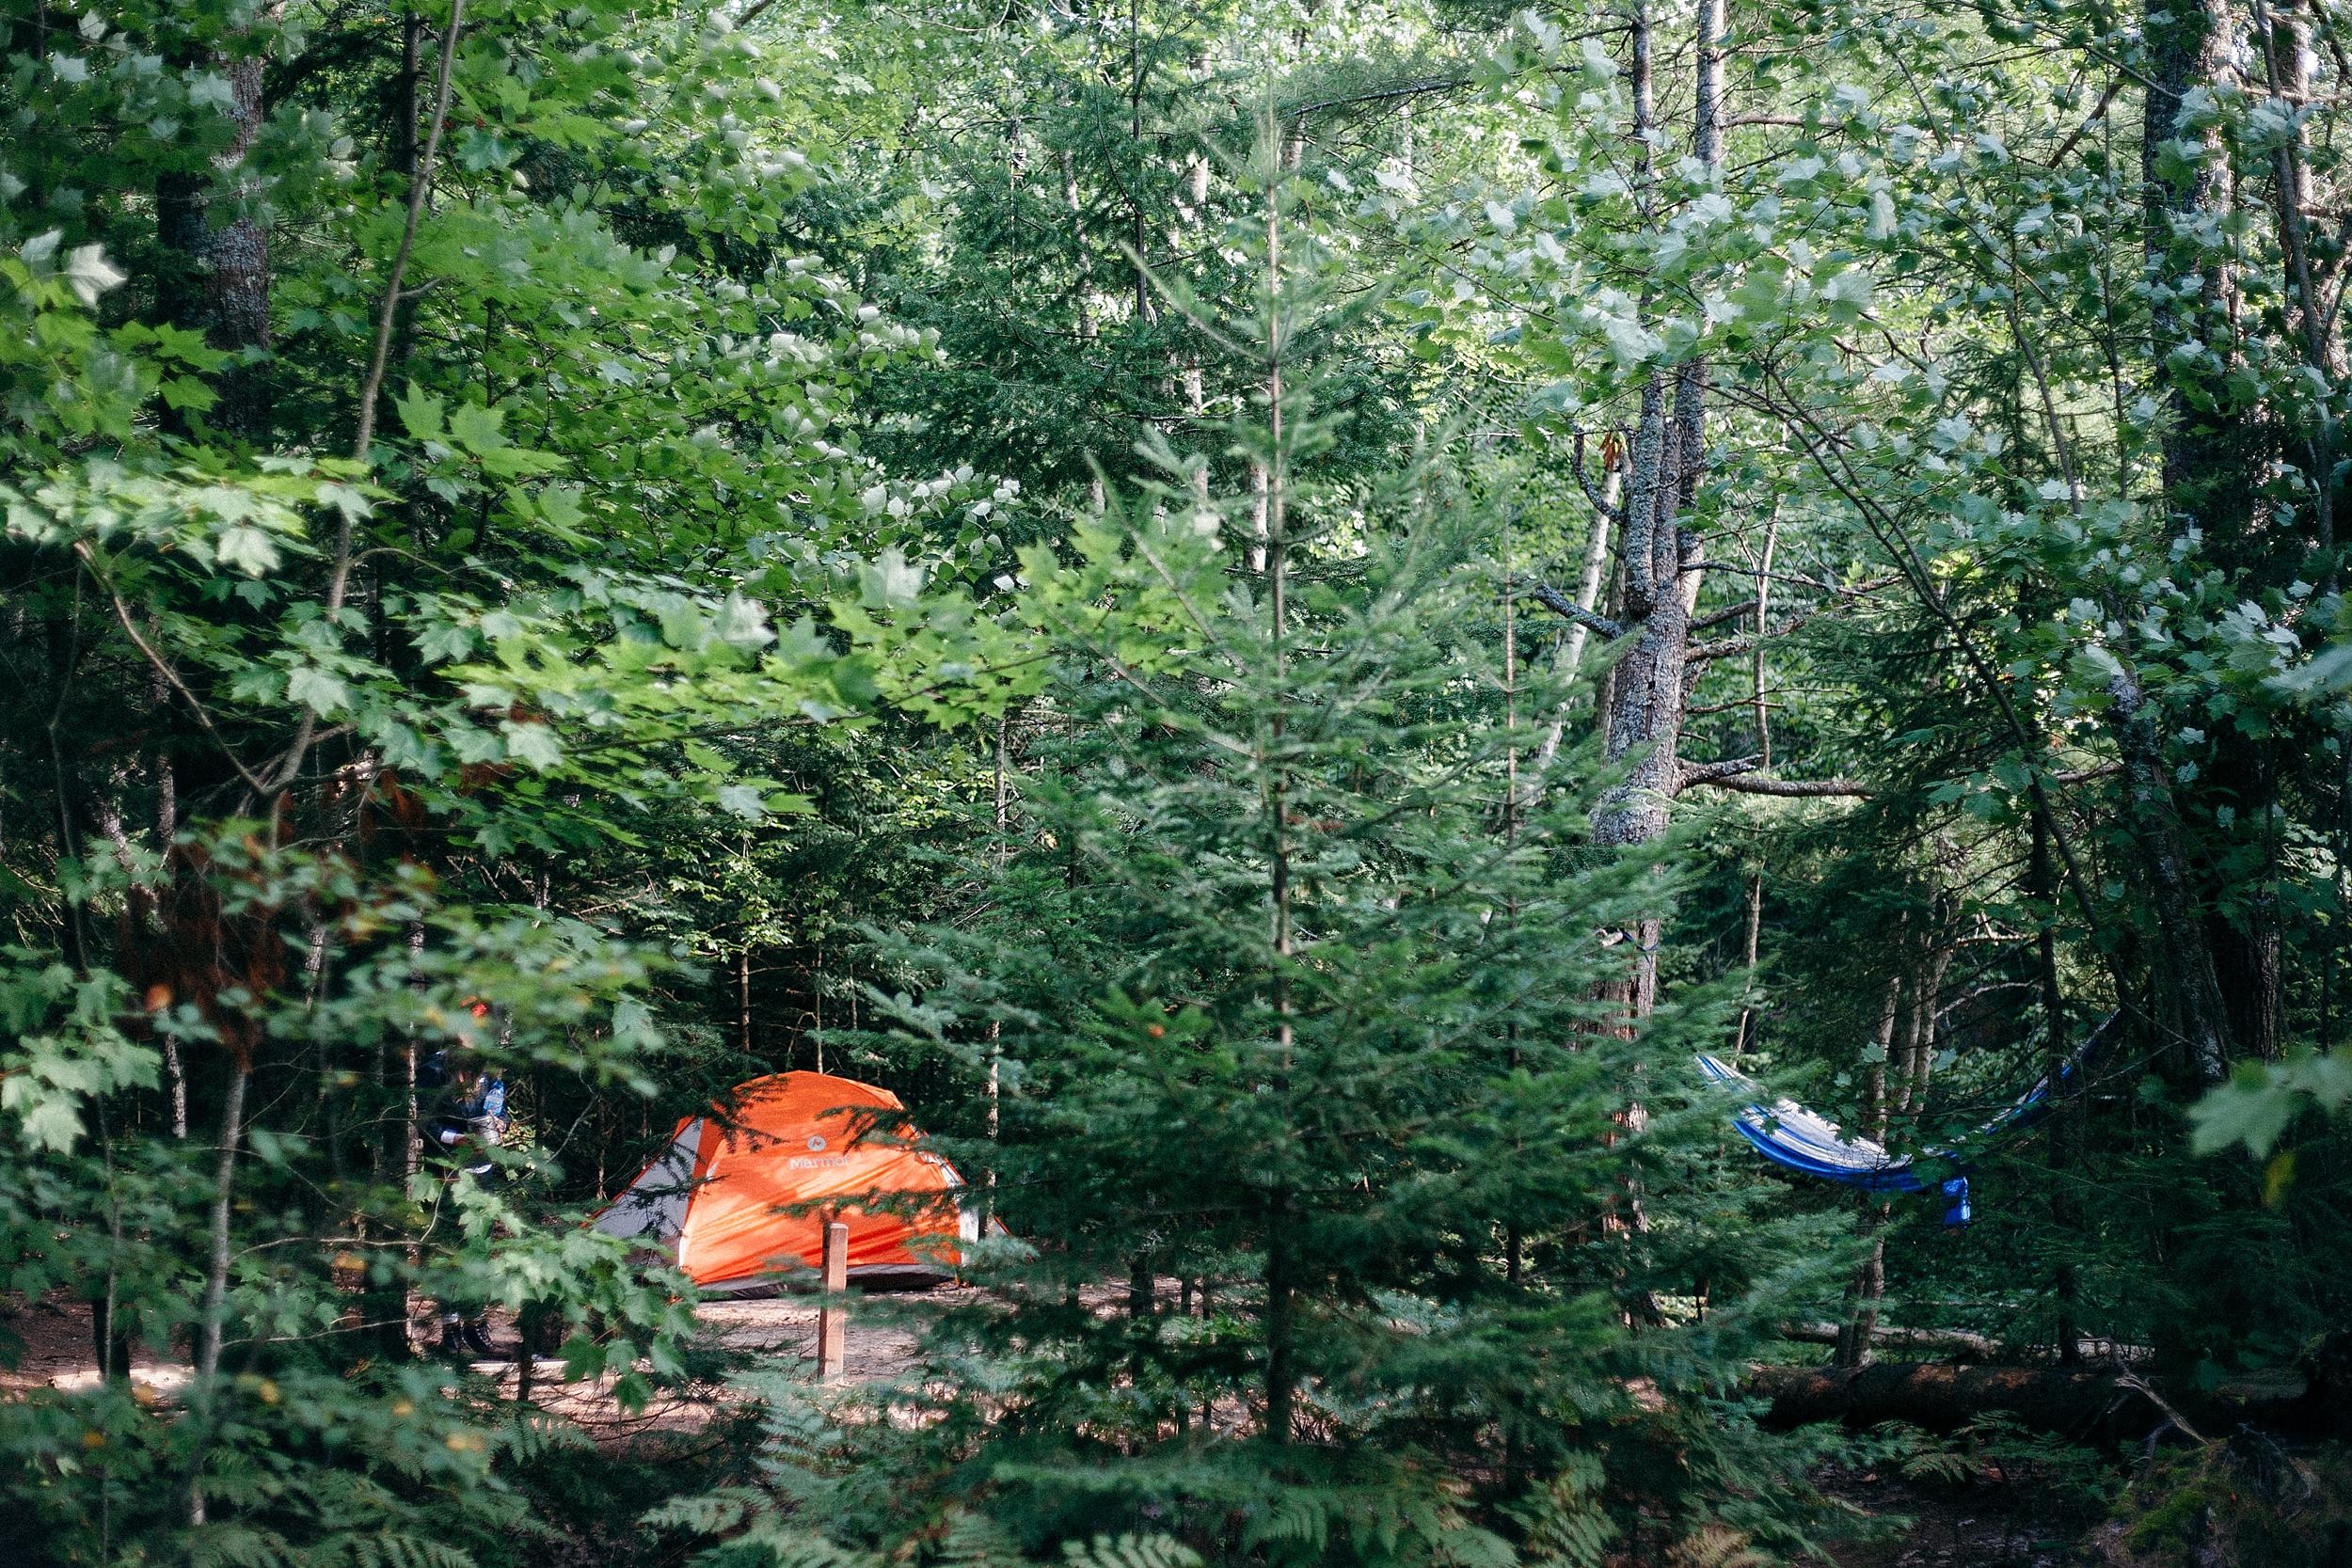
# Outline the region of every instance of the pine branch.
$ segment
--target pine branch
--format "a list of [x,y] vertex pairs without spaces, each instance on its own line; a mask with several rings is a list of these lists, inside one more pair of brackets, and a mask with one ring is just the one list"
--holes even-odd
[[1774,582],[1791,583],[1841,598],[1860,597],[1891,586],[1901,580],[1899,574],[1884,574],[1854,583],[1842,583],[1829,578],[1807,577],[1800,574],[1772,572],[1756,566],[1740,563],[1703,560],[1690,562],[1679,569],[1684,572],[1712,571]]

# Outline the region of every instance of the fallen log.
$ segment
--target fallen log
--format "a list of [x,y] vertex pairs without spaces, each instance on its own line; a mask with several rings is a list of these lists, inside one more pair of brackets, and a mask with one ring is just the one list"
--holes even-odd
[[[2055,1347],[2009,1347],[1990,1336],[1961,1329],[1911,1327],[1881,1324],[1872,1330],[1870,1345],[1916,1356],[1990,1363],[2025,1357],[2056,1359]],[[2090,1365],[2116,1360],[2131,1363],[2144,1361],[2153,1354],[2150,1348],[2104,1338],[2077,1338],[2077,1359]],[[1840,1327],[1832,1322],[1787,1323],[1778,1328],[1779,1337],[1791,1342],[1834,1345],[1840,1343]]]
[[[2002,1347],[1990,1337],[1965,1330],[1916,1328],[1880,1324],[1871,1331],[1870,1345],[1917,1355],[1985,1362],[1999,1360]],[[1840,1342],[1840,1326],[1833,1322],[1788,1323],[1778,1327],[1779,1337],[1792,1342],[1835,1346]]]
[[2038,1430],[2094,1443],[2142,1438],[2169,1422],[2192,1439],[2228,1433],[2243,1423],[2293,1432],[2326,1432],[2344,1418],[2343,1409],[2307,1378],[2291,1372],[2237,1380],[2205,1390],[2153,1380],[2130,1370],[1888,1362],[1855,1369],[1754,1368],[1746,1386],[1748,1396],[1769,1402],[1762,1424],[1780,1430],[1831,1419],[1859,1428],[1895,1419],[1931,1431],[1949,1431],[1998,1411]]

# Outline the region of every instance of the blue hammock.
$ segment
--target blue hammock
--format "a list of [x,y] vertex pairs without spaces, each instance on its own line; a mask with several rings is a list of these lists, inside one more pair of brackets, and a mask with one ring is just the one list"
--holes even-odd
[[[1964,1157],[1951,1149],[1930,1149],[1916,1155],[1894,1156],[1879,1141],[1847,1136],[1837,1125],[1793,1101],[1779,1097],[1765,1103],[1763,1087],[1714,1055],[1700,1054],[1696,1061],[1708,1080],[1755,1096],[1734,1117],[1734,1128],[1767,1159],[1790,1170],[1875,1193],[1917,1193],[1934,1189],[1948,1202],[1943,1220],[1949,1226],[1966,1226],[1973,1216]],[[2118,1015],[2112,1014],[2097,1027],[2072,1058],[2033,1084],[2024,1095],[1970,1134],[1969,1143],[1979,1144],[2031,1118],[2100,1043]],[[1923,1161],[1955,1169],[1955,1174],[1939,1180],[1921,1176],[1916,1166]]]

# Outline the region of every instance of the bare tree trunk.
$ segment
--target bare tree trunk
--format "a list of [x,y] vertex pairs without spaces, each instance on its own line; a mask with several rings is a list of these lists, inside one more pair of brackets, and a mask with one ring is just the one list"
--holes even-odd
[[1147,75],[1140,37],[1140,0],[1128,0],[1129,98],[1131,116],[1131,147],[1136,174],[1130,177],[1129,192],[1132,224],[1133,309],[1135,322],[1139,325],[1152,322],[1153,314],[1146,260],[1149,254],[1145,212],[1142,204],[1139,175],[1145,161],[1142,104]]
[[[2285,1435],[2338,1437],[2352,1430],[2352,1391],[2344,1384],[2341,1332],[2304,1357],[2291,1374],[2229,1379],[2207,1388],[2188,1378],[2165,1380],[2124,1365],[2095,1370],[2046,1366],[1961,1366],[1894,1362],[1853,1370],[1824,1370],[1788,1367],[1757,1368],[1745,1382],[1745,1393],[1771,1402],[1759,1424],[1771,1430],[1840,1418],[1856,1428],[1894,1419],[1938,1432],[1978,1422],[1991,1411],[2010,1411],[2028,1428],[2064,1433],[2074,1442],[2113,1442],[2167,1428],[2198,1444],[2245,1427]],[[2122,1363],[2145,1359],[2146,1348],[2095,1343],[2083,1347]]]
[[129,1336],[120,1323],[119,1309],[121,1261],[124,1245],[124,1225],[115,1165],[113,1132],[102,1100],[95,1104],[105,1181],[108,1247],[101,1291],[92,1302],[92,1335],[102,1384],[120,1384],[129,1374]]
[[[210,1240],[205,1286],[199,1324],[199,1348],[195,1381],[198,1397],[204,1401],[206,1430],[217,1424],[217,1378],[225,1330],[226,1291],[230,1263],[230,1222],[238,1148],[244,1132],[244,1104],[251,1067],[242,1055],[235,1063],[224,1102],[210,1224]],[[190,1524],[205,1523],[205,1503],[200,1482],[205,1445],[199,1444],[192,1465],[188,1497]]]
[[1850,1290],[1850,1298],[1856,1304],[1847,1322],[1840,1324],[1833,1361],[1840,1368],[1857,1368],[1868,1364],[1884,1291],[1884,1231],[1891,1205],[1880,1200],[1867,1210],[1862,1227],[1869,1242],[1868,1249]]
[[[1767,697],[1767,638],[1772,566],[1777,544],[1779,508],[1776,501],[1767,518],[1765,537],[1760,553],[1754,616],[1756,641],[1751,662],[1751,703],[1753,736],[1759,769],[1769,774],[1772,767],[1771,731]],[[1750,877],[1747,887],[1742,964],[1748,974],[1748,985],[1753,987],[1760,957],[1760,930],[1763,895],[1763,878],[1761,867]],[[1735,1061],[1747,1049],[1754,1022],[1754,1006],[1742,1006],[1732,1053]]]
[[[1835,1355],[1838,1367],[1857,1367],[1867,1363],[1884,1290],[1884,1228],[1890,1207],[1881,1200],[1867,1205],[1862,1228],[1870,1244],[1847,1294],[1854,1306],[1842,1328]],[[1899,971],[1886,985],[1874,1040],[1875,1058],[1867,1064],[1861,1119],[1873,1137],[1884,1140],[1888,1117],[1888,1065],[1895,1047],[1905,986]]]
[[[151,754],[150,768],[155,790],[154,827],[155,846],[166,878],[173,874],[174,844],[180,820],[176,771],[169,751],[160,746]],[[183,1141],[188,1133],[187,1078],[177,1037],[167,1031],[160,1039],[172,1136]],[[158,711],[168,710],[174,699],[160,670],[150,674],[150,700]]]
[[[1597,612],[1601,609],[1600,594],[1623,503],[1623,461],[1613,437],[1603,447],[1604,479],[1585,544],[1575,603],[1581,609]],[[1554,760],[1564,737],[1568,709],[1565,701],[1551,719],[1528,771],[1525,804],[1531,806],[1540,797],[1543,776]],[[1579,672],[1591,633],[1584,622],[1571,623],[1556,662],[1557,674],[1564,684],[1573,681]]]
[[[1269,315],[1264,372],[1269,412],[1265,576],[1277,698],[1260,761],[1265,782],[1272,958],[1272,999],[1277,1019],[1278,1094],[1287,1094],[1295,1038],[1289,971],[1294,950],[1288,773],[1282,758],[1286,749],[1287,649],[1285,635],[1287,611],[1286,464],[1283,395],[1282,273],[1279,199],[1269,191],[1266,232]],[[1265,1275],[1265,1435],[1273,1444],[1288,1444],[1294,1435],[1295,1383],[1291,1265],[1291,1192],[1279,1182],[1268,1196]]]
[[[2229,158],[2217,128],[2190,129],[2180,124],[2185,105],[2217,88],[2229,69],[2232,27],[2226,0],[2148,1],[2144,22],[2150,70],[2143,103],[2144,244],[2152,280],[2152,350],[2170,407],[2161,457],[2166,501],[2175,516],[2225,541],[2242,540],[2252,492],[2239,464],[2224,460],[2234,418],[2205,394],[2205,385],[2236,352],[2228,306],[2233,287],[2226,260],[2206,238],[2233,198]],[[2163,718],[2147,704],[2137,677],[2126,669],[2112,683],[2114,730],[2124,764],[2136,834],[2165,954],[2152,972],[2160,1028],[2194,1080],[2217,1083],[2233,1053],[2227,1001],[2181,840],[2179,810],[2161,751]],[[2164,149],[2185,135],[2201,144],[2183,172],[2174,173]],[[2175,355],[2187,344],[2214,348],[2214,355]]]
[[1899,1046],[1892,1064],[1896,1071],[1890,1088],[1890,1111],[1893,1116],[1909,1117],[1922,1105],[1931,1073],[1943,987],[1952,958],[1952,949],[1940,941],[1941,927],[1931,925],[1924,952],[1911,988],[1910,1004],[1901,1023]]
[[[1073,247],[1078,274],[1075,282],[1077,318],[1076,326],[1082,356],[1093,353],[1099,345],[1099,304],[1095,288],[1093,259],[1087,246],[1084,220],[1084,205],[1076,176],[1074,154],[1065,150],[1058,154],[1064,203],[1070,214]],[[1091,472],[1089,482],[1089,506],[1091,513],[1099,515],[1107,505],[1107,495],[1100,469]]]
[[[2206,922],[2233,1043],[2243,1053],[2267,1061],[2278,1056],[2283,982],[2279,843],[2275,824],[2280,784],[2277,739],[2245,734],[2222,753],[2202,782],[2203,791],[2227,798],[2246,830],[2263,833],[2263,864],[2251,889],[2210,911]],[[2271,151],[2272,224],[2283,265],[2289,325],[2297,336],[2305,371],[2328,394],[2313,398],[2302,417],[2303,467],[2312,478],[2308,513],[2332,580],[2336,530],[2333,513],[2338,442],[2331,409],[2343,370],[2332,313],[2315,283],[2307,221],[2313,200],[2300,120],[2290,120]],[[2289,109],[2309,100],[2305,40],[2294,0],[2273,8],[2264,0],[2252,0],[2253,40],[2265,87]],[[2262,550],[2268,560],[2247,562],[2273,584],[2302,564],[2306,546],[2299,530]]]
[[2050,1158],[2058,1179],[2052,1185],[2052,1220],[2058,1238],[2052,1278],[2059,1360],[2070,1367],[2079,1361],[2080,1291],[2072,1239],[2081,1231],[2082,1206],[2074,1182],[2079,1149],[2079,1129],[2070,1102],[2077,1101],[2058,1076],[2071,1055],[2055,933],[2056,885],[2046,828],[2038,817],[2034,818],[2028,876],[2039,911],[2037,943],[2038,974],[2045,1027],[2044,1069],[2059,1101],[2059,1114],[2053,1117],[2049,1133]]
[[[1009,820],[1009,777],[1008,772],[1009,711],[999,716],[995,738],[993,765],[993,818],[997,840],[993,859],[1000,875],[1009,863],[1009,854],[1006,837]],[[1002,1061],[1002,1021],[992,1018],[987,1027],[988,1070],[986,1088],[985,1132],[992,1146],[1000,1136]],[[997,1176],[993,1157],[984,1174],[985,1202],[983,1212],[983,1235],[987,1219],[992,1217]]]
[[[1206,150],[1196,150],[1187,156],[1185,187],[1187,199],[1178,204],[1179,223],[1170,230],[1170,254],[1181,260],[1199,243],[1210,188],[1210,168]],[[1203,361],[1196,341],[1184,356],[1182,378],[1186,414],[1196,436],[1200,433],[1206,413],[1206,389]],[[1192,485],[1196,503],[1205,505],[1212,495],[1209,464],[1201,461]],[[1190,64],[1197,76],[1204,63],[1197,54]]]
[[[1266,465],[1252,459],[1249,469],[1252,500],[1251,535],[1247,560],[1251,575],[1263,576],[1268,570],[1268,541],[1270,536],[1271,483]],[[1295,129],[1286,138],[1281,152],[1281,167],[1285,173],[1295,169],[1297,158],[1303,153],[1303,143]]]
[[[413,1180],[420,1169],[421,1150],[419,1093],[421,1062],[418,1042],[414,1035],[406,1037],[404,1071],[405,1107],[400,1137],[403,1152],[402,1168],[405,1180]],[[421,921],[410,925],[407,939],[412,968],[421,970],[425,943],[425,928]]]
[[[2231,40],[2226,0],[2147,0],[2143,21],[2150,68],[2143,103],[2142,187],[2146,198],[2144,244],[2151,274],[2159,285],[2152,294],[2153,361],[2164,376],[2173,415],[2163,450],[2163,487],[2173,507],[2204,499],[2202,487],[2220,476],[2203,471],[2217,432],[2214,414],[2198,409],[2195,387],[2183,379],[2203,374],[2188,362],[2174,363],[2171,351],[2185,342],[2203,343],[2225,320],[2226,266],[2203,237],[2230,199],[2230,161],[2217,127],[2185,132],[2201,145],[2185,173],[2170,173],[2165,149],[2185,135],[2180,120],[2185,103],[2217,87],[2227,68]],[[2219,522],[2200,503],[2186,508],[2209,526]]]
[[747,937],[743,945],[739,947],[736,965],[737,996],[739,1018],[739,1047],[747,1056],[754,1050],[754,1019],[752,1004],[751,950]]

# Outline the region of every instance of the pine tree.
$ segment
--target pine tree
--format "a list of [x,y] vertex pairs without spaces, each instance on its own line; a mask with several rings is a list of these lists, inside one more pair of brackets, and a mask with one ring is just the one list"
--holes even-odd
[[900,955],[929,979],[901,1052],[927,1041],[997,1085],[994,1138],[943,1139],[1011,1234],[964,1262],[982,1292],[930,1323],[922,1370],[882,1396],[893,1416],[776,1449],[771,1481],[803,1505],[783,1535],[830,1517],[856,1545],[898,1549],[955,1507],[979,1510],[1025,1551],[1144,1530],[1228,1560],[1504,1561],[1513,1544],[1583,1562],[1617,1531],[1692,1523],[1702,1471],[1715,1509],[1740,1512],[1739,1441],[1705,1409],[1737,1312],[1698,1323],[1692,1262],[1707,1246],[1705,1161],[1674,1112],[1694,1015],[1669,1007],[1636,1022],[1607,993],[1630,960],[1604,936],[1671,893],[1653,856],[1589,846],[1590,759],[1565,757],[1538,800],[1517,781],[1561,694],[1507,651],[1506,514],[1469,482],[1447,442],[1372,483],[1329,483],[1318,464],[1339,432],[1318,406],[1316,363],[1379,305],[1343,291],[1276,155],[1262,149],[1248,173],[1264,204],[1228,238],[1260,261],[1254,309],[1233,322],[1169,293],[1219,352],[1256,368],[1258,411],[1217,433],[1268,476],[1264,499],[1210,496],[1194,463],[1159,449],[1161,473],[1078,530],[1073,565],[1031,551],[1027,600],[1054,674],[1027,719],[1033,739],[1001,871],[987,878],[968,918]]

